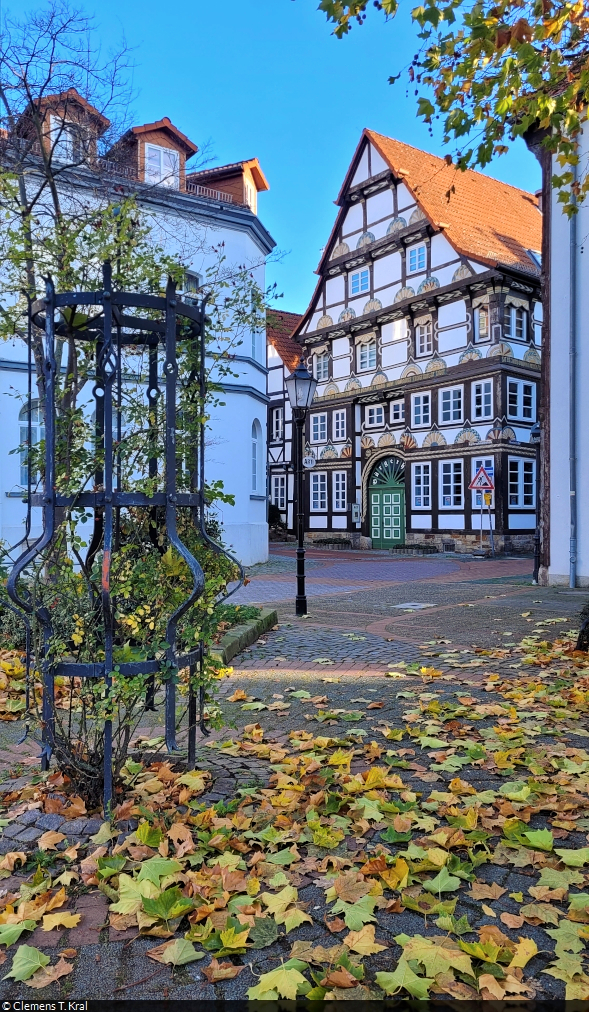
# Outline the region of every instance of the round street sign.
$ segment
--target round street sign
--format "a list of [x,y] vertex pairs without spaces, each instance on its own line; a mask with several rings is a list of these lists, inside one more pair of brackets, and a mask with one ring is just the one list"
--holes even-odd
[[312,455],[308,455],[303,458],[303,463],[304,467],[309,469],[314,467],[316,463],[316,458]]

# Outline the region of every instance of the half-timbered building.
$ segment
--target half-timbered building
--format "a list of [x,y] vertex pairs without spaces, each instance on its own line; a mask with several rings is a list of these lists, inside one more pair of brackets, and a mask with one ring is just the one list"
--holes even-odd
[[[423,543],[460,550],[475,549],[481,536],[487,546],[491,528],[497,550],[529,550],[536,524],[536,450],[529,433],[535,421],[541,338],[541,215],[536,196],[474,171],[461,172],[446,160],[365,129],[336,202],[339,210],[317,271],[319,279],[308,310],[292,334],[319,383],[308,419],[305,451],[316,463],[306,474],[306,529],[310,539],[343,538],[355,545],[382,548]],[[468,486],[481,466],[492,478],[495,489],[488,504]]]
[[292,468],[292,414],[284,383],[285,378],[298,366],[302,348],[290,336],[302,319],[302,315],[273,309],[267,311],[266,326],[268,379],[267,386],[269,400],[267,425],[268,439],[268,484],[270,501],[279,509],[282,521],[289,529],[293,529],[294,474]]

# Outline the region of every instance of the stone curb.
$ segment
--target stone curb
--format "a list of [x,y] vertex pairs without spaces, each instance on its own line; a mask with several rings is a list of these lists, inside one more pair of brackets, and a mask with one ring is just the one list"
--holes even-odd
[[263,608],[259,617],[236,626],[224,635],[214,649],[210,650],[210,657],[218,663],[225,665],[242,650],[254,643],[260,636],[278,623],[277,610],[269,608]]

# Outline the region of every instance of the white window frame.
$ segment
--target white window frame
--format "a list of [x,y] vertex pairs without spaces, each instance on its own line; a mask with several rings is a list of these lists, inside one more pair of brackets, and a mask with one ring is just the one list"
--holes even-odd
[[433,325],[431,320],[425,323],[415,325],[415,333],[416,357],[425,357],[433,354]]
[[[462,458],[447,460],[439,460],[439,475],[438,479],[439,489],[439,510],[452,510],[464,508],[464,462]],[[460,493],[456,494],[456,487],[460,488]],[[444,502],[445,498],[450,498],[451,502]],[[445,486],[450,488],[449,492],[445,492]],[[450,476],[450,481],[446,480],[448,475]]]
[[332,415],[332,422],[333,442],[345,441],[346,437],[346,410],[335,410]]
[[263,436],[261,424],[257,418],[252,422],[251,439],[251,485],[252,493],[261,495],[264,494],[264,482],[262,458],[262,444]]
[[286,512],[287,505],[286,494],[286,474],[272,474],[272,503],[282,512]]
[[[508,489],[507,496],[509,509],[536,510],[536,460],[529,458],[508,456]],[[523,501],[527,495],[529,502]],[[514,473],[518,474],[514,482]],[[518,501],[513,501],[515,497]]]
[[341,513],[347,511],[347,471],[334,471],[332,475],[332,504],[333,512],[337,512]]
[[327,412],[312,414],[310,420],[310,442],[317,444],[327,441]]
[[329,377],[329,356],[328,352],[321,352],[323,353],[313,355],[314,374],[316,379],[320,382],[326,381]]
[[[471,478],[473,480],[481,466],[483,467],[495,484],[494,457],[473,457],[471,461]],[[484,490],[471,490],[471,501],[472,509],[480,512],[481,502]],[[491,509],[495,508],[495,493],[493,489],[491,493]],[[483,509],[487,511],[488,507],[483,498]]]
[[432,475],[431,462],[421,462],[412,464],[412,508],[416,510],[429,510],[432,506]]
[[[413,428],[427,428],[431,426],[431,391],[424,391],[412,394],[411,401],[411,416]],[[416,408],[419,400],[419,422],[417,419]],[[424,420],[425,413],[428,417]]]
[[[521,421],[533,423],[536,419],[536,385],[534,382],[507,376],[507,417],[511,419],[516,419]],[[516,386],[516,407],[514,412],[512,409],[511,402],[511,398],[514,392],[513,387]],[[524,399],[529,399],[529,404],[524,404]]]
[[[382,427],[384,424],[384,407],[381,405],[371,405],[366,407],[365,418],[365,427],[375,428],[376,427]],[[373,413],[373,417],[371,421],[371,413]]]
[[349,278],[349,296],[350,298],[370,291],[370,268],[365,268],[363,269],[352,273]]
[[77,129],[76,125],[57,116],[53,115],[50,118],[50,140],[52,153],[52,157],[57,161],[68,163],[69,162],[74,162],[77,136]]
[[[462,424],[464,416],[464,390],[463,385],[456,385],[451,387],[441,388],[438,394],[438,425],[451,425]],[[456,403],[457,399],[461,410],[457,411]],[[444,417],[445,412],[450,417]]]
[[[180,155],[176,150],[147,142],[144,146],[145,182],[155,185],[160,185],[179,190],[180,180]],[[150,168],[150,155],[154,156],[158,154],[159,167],[155,172]],[[165,165],[166,158],[170,159],[171,165]]]
[[[404,397],[390,402],[390,419],[392,424],[400,424],[405,422],[405,401]],[[399,407],[399,416],[395,418],[395,408]]]
[[[494,392],[492,379],[485,379],[477,381],[473,381],[471,388],[471,417],[474,422],[488,420],[493,418],[493,398]],[[477,398],[480,398],[480,413],[477,405]],[[488,410],[486,411],[486,401],[488,401]]]
[[371,371],[376,369],[377,356],[376,339],[371,341],[363,342],[358,345],[357,352],[357,365],[358,371],[364,372]]
[[[19,416],[20,438],[20,483],[21,487],[27,488],[28,482],[28,401],[21,409]],[[38,399],[32,399],[31,404],[31,443],[33,447],[45,439],[45,424],[43,414],[39,407]],[[39,481],[41,476],[39,472],[31,471],[31,482],[34,487]]]
[[[483,305],[475,308],[473,312],[474,322],[474,339],[475,343],[483,343],[490,340],[490,313],[488,305]],[[481,329],[480,325],[481,313],[486,317],[486,332],[481,333]]]
[[327,471],[310,471],[310,512],[327,512]]
[[279,406],[272,409],[272,441],[275,442],[283,440],[284,430],[284,406]]
[[503,328],[503,334],[504,338],[525,342],[528,340],[528,311],[522,307],[517,307],[507,303],[504,305]]
[[[411,275],[425,272],[427,268],[427,247],[425,243],[419,243],[411,247],[408,247],[406,253],[406,271],[407,275]],[[423,256],[420,255],[423,250]]]

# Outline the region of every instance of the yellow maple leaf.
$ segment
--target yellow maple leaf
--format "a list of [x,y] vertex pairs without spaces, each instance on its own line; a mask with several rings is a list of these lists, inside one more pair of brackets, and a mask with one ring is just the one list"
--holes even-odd
[[44,914],[43,919],[42,931],[48,932],[55,928],[61,927],[66,928],[72,928],[77,926],[81,918],[81,914],[77,914],[65,912],[51,914]]
[[366,924],[360,931],[350,931],[344,941],[346,945],[350,950],[366,956],[385,950],[388,947],[375,941],[375,924]]
[[520,935],[520,939],[516,946],[515,952],[509,965],[508,969],[520,967],[525,967],[531,958],[538,953],[538,949],[536,943],[532,938],[522,938]]

